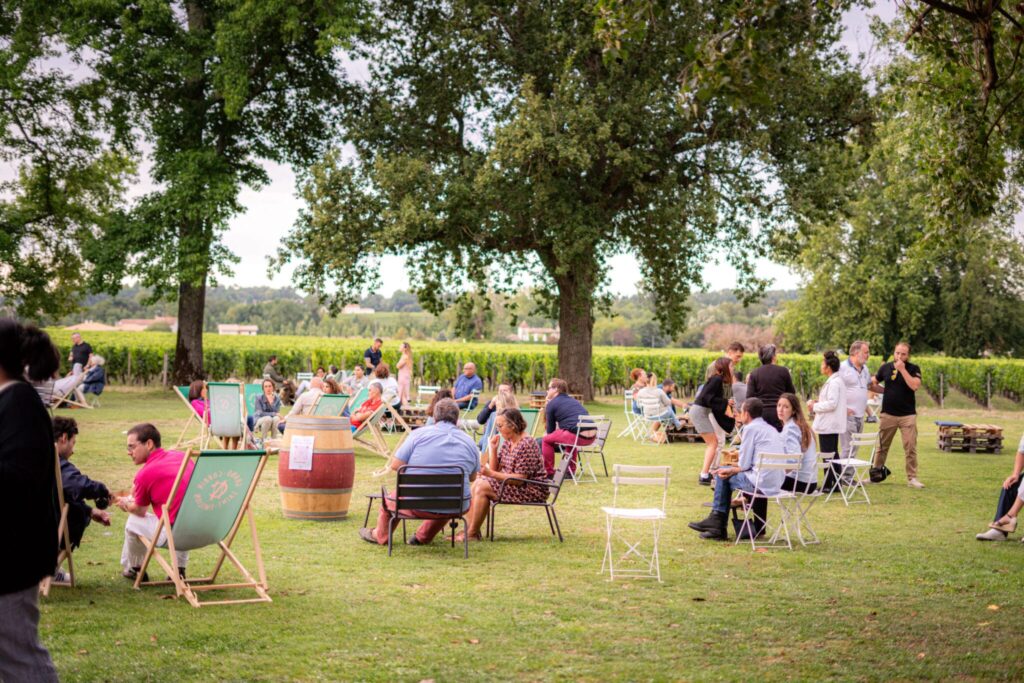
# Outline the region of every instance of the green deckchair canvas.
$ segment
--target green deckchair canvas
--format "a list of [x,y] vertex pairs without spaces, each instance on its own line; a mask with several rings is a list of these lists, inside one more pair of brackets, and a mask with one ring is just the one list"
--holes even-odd
[[369,397],[369,390],[368,386],[362,388],[351,400],[348,407],[351,415],[355,413]]
[[312,416],[327,416],[336,417],[341,416],[350,396],[346,394],[322,394],[315,405],[312,412]]
[[246,410],[246,415],[253,415],[255,411],[255,403],[258,396],[262,394],[262,383],[248,383],[243,385]]
[[210,433],[219,439],[235,438],[240,439],[247,436],[248,431],[245,420],[244,407],[244,401],[241,384],[235,383],[224,383],[210,382],[206,384],[210,410]]
[[540,413],[540,409],[534,409],[524,408],[520,410],[526,422],[526,435],[534,436]]
[[[145,585],[174,585],[177,597],[183,596],[195,607],[213,604],[233,604],[255,602],[272,602],[266,592],[267,581],[254,519],[250,510],[251,499],[267,460],[266,451],[189,451],[183,459],[168,498],[174,500],[180,486],[187,486],[173,526],[169,522],[169,506],[165,506],[152,538],[139,537],[148,549],[135,582],[135,588]],[[209,577],[182,579],[179,574],[175,551],[190,551],[212,545],[219,547],[221,553]],[[258,580],[244,567],[230,547],[247,512],[257,568]],[[200,602],[197,592],[226,588],[251,588],[258,594],[256,598]],[[237,568],[245,581],[216,584],[216,578],[226,559]],[[154,558],[172,580],[143,582],[148,563]],[[157,550],[156,541],[165,529],[168,560]],[[189,461],[195,464],[187,485],[181,482]]]

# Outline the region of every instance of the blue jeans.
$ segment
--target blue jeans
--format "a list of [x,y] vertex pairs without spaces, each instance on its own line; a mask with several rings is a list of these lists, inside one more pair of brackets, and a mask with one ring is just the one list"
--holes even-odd
[[996,515],[994,521],[997,521],[1007,514],[1010,510],[1018,496],[1019,487],[1021,482],[1019,482],[1006,489],[1000,488],[1000,495]]
[[666,424],[670,423],[673,424],[676,429],[681,429],[681,423],[678,419],[673,411],[668,410],[658,417],[661,422]]
[[740,472],[726,479],[716,478],[713,504],[712,509],[716,512],[727,514],[730,508],[733,492],[737,490],[751,493],[755,490],[753,482],[749,477],[747,472]]

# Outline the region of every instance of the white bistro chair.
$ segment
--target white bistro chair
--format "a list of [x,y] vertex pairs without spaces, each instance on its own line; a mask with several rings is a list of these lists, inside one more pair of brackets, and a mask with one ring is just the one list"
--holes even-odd
[[869,449],[868,458],[850,457],[846,454],[840,458],[834,458],[831,462],[840,469],[836,474],[838,481],[835,487],[825,498],[826,503],[837,491],[846,505],[860,502],[871,504],[865,485],[879,444],[879,433],[855,433],[850,435],[850,441],[851,453],[857,452],[861,447]]
[[635,440],[641,436],[643,432],[642,417],[633,411],[633,392],[627,389],[624,393],[624,412],[626,423],[625,428],[619,433],[618,437],[621,438],[627,435]]
[[662,417],[666,410],[657,397],[642,397],[635,400],[642,411],[638,425],[642,444],[651,445],[668,444],[667,434],[663,434],[663,439],[659,441],[654,439],[654,429],[656,425],[660,425],[660,431],[664,433],[667,428],[667,423]]
[[[606,540],[604,556],[600,573],[604,574],[606,567],[609,574],[609,580],[614,580],[616,575],[638,578],[653,578],[661,582],[658,548],[662,521],[666,519],[665,511],[671,466],[633,466],[613,464],[613,506],[601,508],[606,516]],[[618,507],[619,487],[630,485],[661,487],[661,506],[638,508]],[[652,544],[649,552],[641,549],[644,539],[630,541],[622,535],[622,527],[630,522],[650,522],[652,529]],[[613,548],[613,543],[616,539],[626,546],[625,552],[619,555],[620,551]]]
[[[601,415],[585,415],[579,417],[577,422],[576,437],[572,444],[557,444],[562,458],[572,458],[576,459],[575,468],[569,471],[575,485],[585,481],[597,482],[596,474],[592,467],[591,456],[598,453],[604,462],[602,433],[605,439],[610,428],[610,421]],[[590,432],[596,432],[594,440],[590,445],[580,445],[580,433],[585,431]]]
[[[781,471],[783,475],[796,475],[800,467],[800,455],[777,453],[757,453],[757,474],[754,481],[755,493],[741,493],[742,505],[740,509],[742,514],[742,523],[736,535],[735,545],[749,539],[752,549],[784,547],[792,550],[792,545],[790,525],[794,524],[793,532],[798,532],[800,517],[800,499],[802,495],[783,490],[773,495],[767,495],[759,491],[761,481],[767,472]],[[779,519],[770,536],[768,520],[760,517],[755,510],[755,503],[758,499],[777,503],[779,510]],[[759,532],[762,528],[768,540],[758,541]],[[745,529],[747,538],[742,538],[742,534]]]

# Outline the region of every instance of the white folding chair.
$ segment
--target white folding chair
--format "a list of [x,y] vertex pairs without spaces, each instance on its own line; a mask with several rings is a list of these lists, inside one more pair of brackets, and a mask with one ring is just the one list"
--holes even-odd
[[[743,517],[741,526],[737,533],[735,545],[746,539],[742,538],[744,529],[753,549],[782,547],[783,541],[786,548],[792,550],[790,531],[790,522],[798,523],[799,515],[797,510],[798,496],[788,491],[780,491],[773,495],[767,495],[760,491],[760,485],[767,472],[780,472],[784,475],[791,474],[795,477],[800,467],[800,455],[777,453],[758,453],[753,493],[743,492],[741,510]],[[762,528],[766,536],[768,532],[768,520],[757,514],[754,503],[758,500],[764,500],[777,503],[779,510],[779,520],[767,541],[757,542]]]
[[849,457],[833,458],[830,462],[839,468],[835,475],[838,479],[835,487],[826,495],[825,502],[827,502],[837,490],[847,506],[852,502],[862,502],[870,504],[870,500],[865,486],[879,443],[879,432],[871,433],[854,433],[850,435],[850,448],[852,453],[862,447],[870,449],[870,454],[868,458]]
[[460,423],[465,420],[469,419],[471,411],[476,409],[479,403],[480,390],[473,390],[468,401],[467,400],[466,406],[463,410],[460,419]]
[[626,390],[624,393],[624,412],[626,423],[625,428],[619,433],[618,437],[621,438],[626,435],[636,440],[642,432],[642,424],[639,432],[637,424],[641,422],[641,418],[633,409],[633,390]]
[[[595,452],[600,453],[603,461],[603,442],[598,451],[590,450],[600,440],[602,429],[604,429],[605,436],[610,428],[610,421],[600,415],[585,415],[578,418],[575,441],[571,444],[557,444],[562,458],[576,458],[575,468],[569,471],[575,485],[587,480],[597,483],[597,479],[589,457]],[[580,445],[580,433],[585,431],[596,431],[595,440],[590,444]]]
[[590,417],[597,427],[597,435],[595,439],[591,444],[578,447],[579,456],[581,460],[586,460],[588,469],[590,466],[590,458],[600,456],[605,476],[608,477],[608,473],[606,461],[604,453],[604,448],[610,433],[612,420],[601,415],[595,415]]
[[[606,540],[604,556],[600,573],[604,573],[607,566],[610,580],[614,580],[616,575],[640,578],[654,578],[661,582],[660,565],[658,551],[661,523],[666,517],[665,511],[671,466],[633,466],[613,464],[613,506],[601,508],[606,516]],[[660,507],[628,508],[618,506],[619,485],[661,486],[662,490]],[[640,522],[650,522],[652,526],[652,547],[648,554],[640,549],[643,539],[633,542],[623,537],[614,524],[616,520]],[[627,549],[616,559],[617,552],[613,549],[613,538],[618,538]],[[621,566],[629,560],[639,562],[640,566]]]
[[419,406],[424,406],[429,404],[435,394],[440,390],[440,386],[434,385],[419,385],[417,390],[416,403]]
[[796,491],[797,480],[794,474],[793,478],[794,486],[787,491],[795,496],[795,505],[790,518],[793,522],[798,539],[803,546],[821,543],[819,539],[809,522],[808,514],[818,499],[823,498],[823,491],[818,487],[811,493]]
[[656,425],[661,427],[660,431],[664,431],[666,423],[662,416],[666,410],[657,397],[640,397],[635,400],[642,411],[638,424],[641,443],[647,445],[660,445],[668,442],[667,435],[660,442],[654,438]]

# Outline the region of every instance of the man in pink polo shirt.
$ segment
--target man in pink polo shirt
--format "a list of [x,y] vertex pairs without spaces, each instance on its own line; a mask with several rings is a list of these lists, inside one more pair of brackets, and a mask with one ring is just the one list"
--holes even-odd
[[[127,448],[130,456],[135,464],[141,466],[135,477],[132,498],[118,501],[118,506],[129,513],[125,528],[125,538],[121,560],[123,570],[122,575],[132,580],[136,578],[147,549],[138,537],[152,538],[185,454],[179,451],[169,451],[162,449],[160,433],[153,424],[144,423],[134,426],[127,434]],[[175,497],[168,511],[169,521],[173,524],[194,466],[190,461]],[[188,552],[176,552],[180,575],[184,578]],[[162,529],[158,542],[159,546],[166,547],[166,532]],[[147,511],[151,504],[153,513]]]

